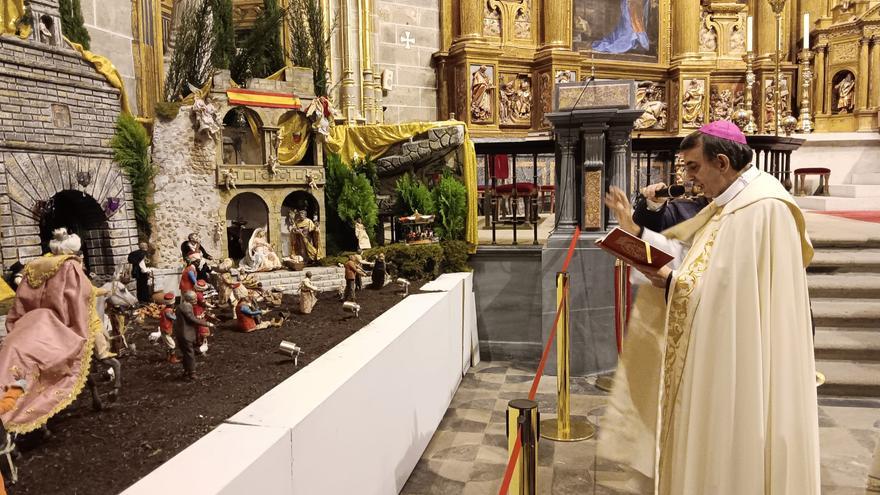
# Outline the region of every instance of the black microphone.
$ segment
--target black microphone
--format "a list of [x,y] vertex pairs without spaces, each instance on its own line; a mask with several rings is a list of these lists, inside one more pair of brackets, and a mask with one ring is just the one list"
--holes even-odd
[[659,189],[655,192],[655,197],[659,198],[663,198],[667,197],[676,198],[681,196],[685,194],[686,190],[685,186],[681,185],[673,185],[668,187]]

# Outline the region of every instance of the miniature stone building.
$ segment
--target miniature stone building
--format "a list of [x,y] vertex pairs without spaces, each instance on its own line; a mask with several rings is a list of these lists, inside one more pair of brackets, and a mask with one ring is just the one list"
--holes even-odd
[[112,160],[113,153],[109,145],[120,110],[120,92],[114,87],[62,39],[57,0],[30,0],[32,32],[28,40],[9,35],[0,37],[0,167],[0,236],[3,265],[8,266],[19,260],[25,262],[45,253],[53,228],[64,227],[82,236],[86,268],[102,279],[111,276],[115,266],[123,262],[138,240],[131,191],[125,175]]
[[[238,88],[231,82],[227,71],[220,71],[214,76],[210,92],[206,97],[212,104],[221,128],[216,134],[198,133],[199,123],[193,104],[182,106],[174,120],[156,120],[153,135],[153,162],[160,170],[155,182],[154,200],[156,205],[152,243],[157,250],[156,261],[158,267],[172,269],[183,266],[179,246],[191,232],[198,233],[208,252],[215,257],[241,258],[253,229],[266,226],[270,243],[279,256],[289,256],[289,232],[286,220],[288,211],[302,208],[321,230],[320,257],[325,255],[324,190],[325,175],[320,134],[310,131],[298,138],[310,140],[305,156],[297,164],[269,166],[278,158],[278,137],[281,123],[292,117],[305,119],[305,112],[314,98],[311,70],[287,67],[282,80],[251,79],[245,88]],[[246,105],[235,99],[235,95],[300,100],[298,109],[257,101]]]

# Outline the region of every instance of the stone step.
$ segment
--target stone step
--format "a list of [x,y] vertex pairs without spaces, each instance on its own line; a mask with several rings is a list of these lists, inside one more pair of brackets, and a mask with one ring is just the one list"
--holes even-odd
[[880,274],[840,273],[835,274],[812,274],[808,275],[809,292],[811,297],[851,298],[874,299],[880,298]]
[[880,331],[874,330],[859,330],[832,328],[817,328],[814,341],[815,355],[817,359],[832,360],[842,360],[880,362]]
[[868,362],[857,362],[851,361],[818,359],[815,368],[826,376],[826,383],[818,388],[818,394],[825,396],[851,396],[874,397],[880,396],[880,363]]
[[831,185],[829,190],[831,197],[860,198],[876,198],[880,197],[880,185],[853,183],[851,184],[843,184]]
[[794,198],[800,208],[808,210],[825,211],[851,211],[880,210],[880,197],[865,197],[861,198],[849,197],[825,196],[798,196]]
[[815,326],[820,327],[876,328],[880,322],[880,301],[876,300],[844,299],[840,298],[813,298],[811,302]]
[[870,185],[880,185],[880,173],[873,172],[869,173],[854,173],[851,177],[851,184]]
[[849,272],[880,272],[880,249],[857,249],[835,248],[833,249],[817,249],[808,270],[810,272],[832,273]]

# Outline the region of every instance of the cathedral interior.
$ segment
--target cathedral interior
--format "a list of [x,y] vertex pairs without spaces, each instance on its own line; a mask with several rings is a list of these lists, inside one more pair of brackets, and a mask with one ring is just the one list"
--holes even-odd
[[[297,301],[313,279],[321,305],[347,299],[327,321],[342,328],[361,316],[346,291],[356,278],[348,256],[397,264],[384,283],[400,289],[381,303],[366,299],[363,311],[373,319],[416,289],[417,275],[436,283],[452,273],[448,240],[458,243],[467,279],[455,297],[458,339],[454,366],[465,366],[431,428],[419,413],[401,420],[416,424],[391,478],[361,483],[365,493],[495,494],[504,483],[512,440],[508,401],[532,394],[542,415],[561,414],[562,397],[579,418],[600,429],[609,396],[602,383],[616,368],[634,295],[625,262],[612,260],[593,245],[621,224],[605,203],[609,186],[619,187],[633,201],[651,184],[687,185],[680,149],[683,139],[711,123],[730,122],[743,133],[758,169],[776,178],[799,211],[816,255],[806,270],[812,324],[821,450],[822,494],[880,492],[880,332],[880,0],[0,0],[0,262],[9,281],[32,261],[45,259],[58,228],[80,236],[83,271],[98,285],[115,281],[141,243],[148,243],[153,295],[183,298],[181,244],[195,233],[214,266],[229,258],[241,286]],[[509,493],[642,493],[619,467],[597,461],[597,440],[540,444],[531,481],[520,463]],[[278,445],[297,439],[289,414],[277,423],[241,423],[229,414],[193,427],[186,443],[142,447],[147,460],[120,480],[102,475],[104,493],[146,494],[179,474],[177,453],[218,425],[234,430],[244,424],[287,432]],[[559,267],[572,262],[570,359],[549,360],[547,380],[538,385],[559,320]],[[58,481],[34,482],[52,468],[28,446],[21,449],[29,472],[8,493],[65,493]],[[215,480],[203,493],[239,494],[259,468],[224,485]],[[433,211],[420,211],[402,190],[409,179],[424,190]],[[443,184],[457,186],[460,222],[447,221]],[[30,430],[86,420],[82,398],[57,421]],[[265,493],[311,493],[296,481],[266,487]],[[314,328],[283,311],[284,324],[300,325],[282,344]],[[298,468],[331,487],[345,486],[326,471]],[[279,344],[268,338],[250,354],[264,360]],[[267,380],[263,398],[231,401],[247,410],[272,394]],[[49,458],[69,458],[76,449],[61,443]],[[125,146],[137,151],[142,162],[126,162]],[[349,457],[324,461],[344,472]],[[123,118],[137,128],[126,145]],[[150,312],[141,337],[156,329]],[[186,393],[157,386],[160,397]],[[356,194],[369,198],[369,208],[354,204]],[[72,385],[81,390],[96,371]],[[381,320],[388,328],[409,317]],[[571,390],[560,385],[571,372]],[[572,236],[581,242],[574,258]],[[417,255],[403,250],[425,245]]]

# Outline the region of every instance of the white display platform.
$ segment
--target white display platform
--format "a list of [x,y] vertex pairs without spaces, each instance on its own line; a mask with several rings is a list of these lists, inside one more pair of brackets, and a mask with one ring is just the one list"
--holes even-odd
[[223,424],[124,492],[124,495],[183,494],[246,494],[359,495],[399,493],[439,425],[470,361],[463,351],[472,352],[477,338],[471,274],[448,274],[428,286],[439,292],[410,295],[384,314],[240,411]]

